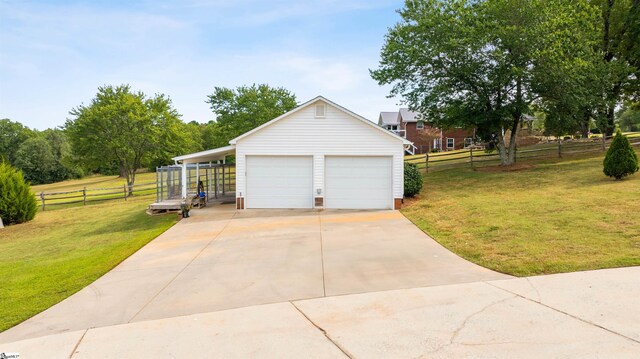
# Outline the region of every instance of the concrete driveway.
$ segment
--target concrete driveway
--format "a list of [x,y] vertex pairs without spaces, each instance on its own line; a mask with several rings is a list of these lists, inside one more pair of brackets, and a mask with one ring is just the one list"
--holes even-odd
[[19,353],[25,358],[231,358],[475,358],[631,358],[637,358],[640,351],[640,307],[636,304],[640,291],[640,267],[626,268],[396,290],[320,298],[263,305],[75,331],[9,343],[0,343],[0,351]]
[[454,256],[416,228],[397,212],[236,211],[223,206],[194,212],[194,216],[177,224],[97,281],[61,303],[15,327],[0,334],[0,352],[19,353],[25,358],[146,358],[200,357],[204,358],[291,357],[332,358],[637,358],[640,351],[640,267],[624,268],[524,278],[513,278],[483,269]]
[[193,216],[180,222],[89,286],[55,306],[0,334],[0,343],[80,330],[264,304],[341,295],[510,278],[466,261],[443,248],[396,211],[235,210],[232,206],[224,205],[192,211]]

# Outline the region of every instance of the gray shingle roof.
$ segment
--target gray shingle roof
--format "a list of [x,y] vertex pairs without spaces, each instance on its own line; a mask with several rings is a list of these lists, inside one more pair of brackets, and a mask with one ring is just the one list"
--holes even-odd
[[378,124],[381,125],[397,125],[399,122],[399,116],[398,112],[380,112]]
[[406,108],[401,108],[400,111],[400,115],[402,118],[403,122],[417,122],[419,117],[420,117],[420,113],[416,112],[410,111]]

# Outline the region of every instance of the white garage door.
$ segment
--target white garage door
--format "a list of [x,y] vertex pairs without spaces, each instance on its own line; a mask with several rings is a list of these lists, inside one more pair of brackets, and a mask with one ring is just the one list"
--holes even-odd
[[247,179],[246,202],[246,208],[312,208],[313,201],[312,178],[312,157],[276,156],[246,156]]
[[392,209],[392,157],[325,157],[325,208],[360,209]]

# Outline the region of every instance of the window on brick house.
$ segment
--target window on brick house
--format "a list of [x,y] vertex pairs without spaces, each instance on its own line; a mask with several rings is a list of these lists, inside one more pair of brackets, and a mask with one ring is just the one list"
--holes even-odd
[[455,145],[455,139],[453,138],[447,138],[447,149],[454,149]]

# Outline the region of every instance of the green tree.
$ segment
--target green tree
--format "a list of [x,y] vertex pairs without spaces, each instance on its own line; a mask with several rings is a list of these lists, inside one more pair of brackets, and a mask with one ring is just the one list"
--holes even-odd
[[48,142],[42,136],[38,136],[27,140],[21,145],[16,153],[15,166],[22,171],[26,180],[35,184],[41,184],[55,182],[64,178],[57,178],[58,163]]
[[15,160],[15,155],[20,145],[28,139],[34,136],[34,132],[20,123],[18,122],[14,122],[8,119],[0,119],[0,162],[3,158],[13,164]]
[[0,161],[0,218],[2,218],[3,223],[8,225],[21,223],[32,220],[35,216],[37,209],[37,204],[36,199],[30,188],[30,185],[25,181],[21,172],[4,161]]
[[582,0],[571,3],[560,0],[539,1],[531,0],[430,0],[416,1],[408,0],[400,13],[402,21],[389,30],[382,50],[379,68],[370,72],[372,77],[381,84],[392,84],[391,96],[401,96],[412,109],[419,111],[439,127],[476,127],[479,133],[495,139],[503,165],[514,164],[517,133],[523,115],[529,112],[539,95],[536,91],[542,78],[555,75],[543,72],[550,67],[539,65],[546,62],[554,64],[577,61],[569,46],[580,45],[581,36],[574,38],[585,18],[589,18],[593,9]]
[[623,130],[631,132],[640,131],[640,108],[636,109],[634,108],[640,106],[636,104],[637,105],[625,106],[621,109],[618,119],[618,123]]
[[52,174],[51,182],[55,182],[71,178],[79,178],[84,175],[84,171],[78,163],[77,158],[73,155],[70,143],[66,134],[62,129],[55,128],[45,130],[40,133],[50,146],[52,154],[55,159],[55,165]]
[[619,180],[626,176],[633,174],[639,170],[638,162],[638,158],[627,137],[623,136],[619,128],[617,130],[615,136],[606,154],[603,164],[603,170],[604,174],[617,180]]
[[214,93],[208,96],[207,102],[216,116],[215,122],[210,122],[204,132],[204,141],[207,148],[212,148],[226,146],[230,140],[281,115],[297,106],[296,96],[285,88],[275,88],[265,84],[249,86],[240,86],[234,90],[222,87],[215,87]]
[[608,82],[604,94],[605,106],[599,110],[606,119],[606,128],[600,128],[608,134],[612,133],[615,126],[615,108],[619,105],[625,94],[632,95],[637,95],[640,88],[638,77],[640,73],[640,2],[636,0],[592,0],[600,8],[602,20],[601,22],[602,32],[601,50],[604,62],[606,66]]
[[179,154],[184,136],[180,131],[182,127],[179,113],[173,108],[169,98],[159,93],[150,99],[143,92],[133,92],[127,84],[115,87],[111,86],[99,87],[97,95],[88,106],[80,105],[69,113],[74,117],[66,121],[66,129],[74,152],[82,162],[91,167],[107,166],[112,163],[117,163],[120,175],[124,177],[129,187],[129,194],[131,196],[137,170],[148,164],[153,155],[166,157]]

